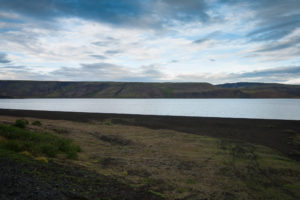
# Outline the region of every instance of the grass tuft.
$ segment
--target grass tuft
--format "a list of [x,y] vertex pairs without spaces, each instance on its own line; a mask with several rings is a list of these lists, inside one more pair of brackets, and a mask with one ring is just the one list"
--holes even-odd
[[33,124],[31,125],[37,126],[41,126],[43,124],[39,121],[35,121],[31,123]]
[[167,198],[166,195],[156,191],[150,190],[149,191],[149,192],[163,199],[166,199]]
[[5,140],[0,140],[0,149],[9,150],[15,152],[22,152],[26,151],[35,156],[40,156],[55,157],[59,154],[64,154],[67,158],[72,159],[77,159],[78,157],[77,153],[81,151],[81,148],[77,145],[73,143],[71,139],[62,138],[52,134],[48,133],[42,133],[31,131],[21,128],[15,126],[11,126],[0,124],[0,134]]
[[26,128],[29,123],[27,120],[23,119],[19,119],[17,120],[16,120],[14,125],[17,127],[25,129],[23,128]]

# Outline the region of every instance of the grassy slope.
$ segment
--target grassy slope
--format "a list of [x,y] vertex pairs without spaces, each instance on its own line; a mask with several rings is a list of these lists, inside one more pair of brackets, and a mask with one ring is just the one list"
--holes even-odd
[[66,158],[77,159],[77,152],[82,151],[78,145],[73,144],[71,140],[53,135],[46,132],[42,133],[35,132],[14,126],[10,126],[2,124],[0,124],[0,149],[5,150],[17,152],[22,152],[25,154],[33,156],[40,156],[55,157],[59,154],[65,154]]
[[[82,162],[88,164],[91,168],[96,169],[104,173],[120,177],[132,181],[136,186],[145,185],[150,186],[152,190],[165,194],[170,199],[185,198],[194,199],[299,199],[300,182],[299,181],[300,163],[290,159],[267,147],[248,143],[189,134],[166,130],[151,130],[146,128],[116,125],[112,124],[108,121],[104,121],[102,125],[95,124],[83,129],[85,124],[79,124],[75,127],[81,130],[69,136],[86,149],[81,156]],[[125,145],[114,140],[107,140],[103,138],[111,137],[127,141]]]
[[[132,188],[146,188],[152,194],[169,199],[300,199],[300,162],[289,158],[279,152],[268,147],[235,140],[197,135],[164,129],[151,129],[142,127],[114,124],[114,120],[104,119],[103,120],[83,123],[59,120],[41,120],[43,125],[39,127],[31,127],[40,132],[46,131],[56,133],[71,139],[81,146],[83,151],[79,155],[78,161],[73,161],[78,165],[84,166],[91,170],[114,177],[120,181],[130,184]],[[7,123],[13,122],[15,118],[11,117],[0,118]],[[294,142],[299,143],[299,138],[295,138]],[[27,119],[32,122],[37,119]],[[56,174],[53,171],[52,176]]]
[[20,199],[24,200],[29,199],[55,199],[59,200],[72,199],[79,199],[83,200],[92,199],[113,199],[117,200],[122,199],[129,199],[133,200],[138,199],[162,199],[161,193],[156,193],[145,188],[133,188],[126,184],[119,182],[115,178],[102,175],[88,170],[80,166],[74,162],[67,161],[66,159],[78,159],[77,153],[81,151],[80,147],[71,140],[58,135],[58,133],[52,133],[41,131],[33,131],[26,128],[19,128],[13,125],[0,124],[0,182],[5,184],[0,187],[0,199]]
[[137,83],[115,82],[75,82],[37,81],[0,81],[0,97],[5,98],[9,97],[14,98],[223,98],[270,97],[274,98],[279,97],[300,97],[300,86],[278,85],[275,87],[263,84],[258,86],[249,88],[241,87],[234,87],[231,85],[223,85],[215,86],[208,83]]
[[300,91],[300,86],[298,85],[288,85],[269,83],[255,83],[239,82],[241,83],[237,83],[227,84],[217,85],[218,87],[230,89],[238,89],[244,92],[247,96],[252,97],[261,98],[266,97],[266,96],[271,98],[286,97],[286,98],[293,97],[299,97]]

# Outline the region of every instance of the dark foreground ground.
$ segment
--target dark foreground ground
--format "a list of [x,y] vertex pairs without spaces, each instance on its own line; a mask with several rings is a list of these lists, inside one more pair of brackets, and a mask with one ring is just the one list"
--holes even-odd
[[135,189],[110,177],[104,176],[79,167],[62,165],[52,162],[47,163],[47,164],[31,160],[31,162],[26,161],[14,160],[10,158],[5,158],[1,156],[0,159],[0,181],[1,185],[0,190],[0,200],[72,200],[105,199],[126,199],[130,200],[151,199],[162,199],[143,188]]
[[13,110],[0,109],[0,123],[11,124],[17,119],[26,119],[31,123],[37,120],[41,121],[41,126],[30,125],[27,129],[41,132],[45,131],[71,139],[83,148],[78,160],[74,161],[59,158],[49,159],[45,163],[19,155],[10,156],[7,152],[0,152],[0,199],[120,199],[251,199],[300,199],[300,177],[300,121],[214,118],[157,116],[106,114]]

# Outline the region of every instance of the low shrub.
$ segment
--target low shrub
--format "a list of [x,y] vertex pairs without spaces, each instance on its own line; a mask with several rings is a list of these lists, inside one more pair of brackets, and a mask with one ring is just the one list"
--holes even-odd
[[5,149],[10,150],[17,152],[21,152],[23,149],[23,145],[19,142],[15,140],[9,140],[1,144],[1,147]]
[[49,144],[43,144],[39,146],[41,152],[47,156],[50,157],[54,157],[59,153],[59,149],[53,145]]
[[27,120],[23,119],[19,119],[17,120],[16,120],[14,125],[17,127],[22,128],[26,128],[29,123]]
[[70,151],[66,154],[66,158],[76,160],[78,159],[78,155],[76,151]]
[[41,126],[43,124],[39,121],[35,121],[31,123],[33,124],[31,125],[37,126]]
[[101,139],[103,141],[108,142],[112,144],[123,145],[128,145],[132,143],[131,140],[123,138],[117,135],[103,135],[98,139]]

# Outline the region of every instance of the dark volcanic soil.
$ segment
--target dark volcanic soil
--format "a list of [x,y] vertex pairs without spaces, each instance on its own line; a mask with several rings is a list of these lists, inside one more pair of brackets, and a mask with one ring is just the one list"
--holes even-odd
[[104,121],[105,120],[110,119],[112,123],[121,124],[143,126],[155,129],[168,129],[201,135],[209,136],[238,141],[243,141],[256,144],[265,145],[283,153],[293,159],[300,160],[300,148],[299,143],[292,140],[300,134],[300,121],[284,120],[273,120],[251,119],[216,118],[198,117],[183,117],[140,115],[112,114],[65,112],[36,111],[16,110],[0,109],[0,115],[14,116],[19,117],[30,117],[48,119],[80,121],[84,122],[94,120]]
[[51,162],[44,164],[36,161],[28,162],[23,162],[1,157],[0,160],[0,199],[3,200],[66,200],[92,200],[102,198],[100,199],[137,200],[146,199],[153,200],[161,198],[147,191],[147,188],[134,189],[127,185],[121,183],[110,177],[108,177],[88,171],[77,166],[69,166],[61,165]]

